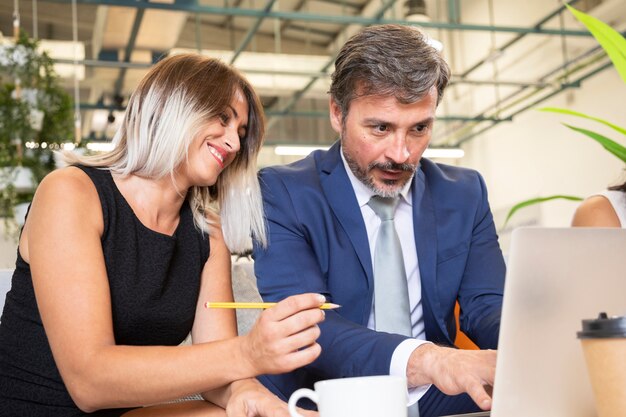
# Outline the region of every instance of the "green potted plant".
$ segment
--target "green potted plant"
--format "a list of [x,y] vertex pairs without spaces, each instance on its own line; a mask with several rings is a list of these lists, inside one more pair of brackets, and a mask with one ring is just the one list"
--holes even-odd
[[[603,22],[570,6],[566,5],[571,12],[591,33],[606,52],[626,85],[626,39],[618,32]],[[606,150],[626,164],[626,147],[615,141],[601,134],[590,130],[577,127],[564,123],[565,126],[592,139],[601,145]],[[594,121],[606,126],[622,135],[626,136],[626,129],[609,122],[600,118],[571,110],[560,108],[546,107],[538,110],[567,115]],[[554,195],[545,197],[535,198],[523,201],[513,206],[507,215],[505,225],[516,212],[524,207],[557,199],[564,199],[574,201],[583,201],[582,197],[567,195]]]
[[30,201],[36,186],[46,174],[55,168],[53,151],[60,148],[61,144],[73,140],[73,117],[71,97],[60,85],[53,67],[54,62],[47,53],[38,50],[38,41],[30,39],[25,32],[21,31],[16,42],[0,42],[0,216],[4,217],[8,232],[15,231],[14,212],[16,205]]

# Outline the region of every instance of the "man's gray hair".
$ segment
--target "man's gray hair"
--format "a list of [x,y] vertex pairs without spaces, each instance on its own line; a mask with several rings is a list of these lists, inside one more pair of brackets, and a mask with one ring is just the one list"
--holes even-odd
[[422,98],[435,86],[438,93],[437,104],[441,99],[450,77],[450,69],[440,53],[428,43],[427,37],[417,29],[409,26],[388,24],[368,27],[352,37],[341,49],[335,61],[335,70],[332,76],[330,91],[331,96],[341,109],[343,119],[348,113],[350,103],[355,97],[374,95],[395,96],[398,101],[405,104],[416,102]]

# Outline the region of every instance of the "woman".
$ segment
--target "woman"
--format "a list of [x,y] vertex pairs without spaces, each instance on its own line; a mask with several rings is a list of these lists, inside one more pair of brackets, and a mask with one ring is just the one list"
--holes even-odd
[[592,227],[617,227],[626,228],[626,182],[617,186],[611,187],[597,195],[592,196],[587,199],[580,205],[576,211],[572,222],[572,226]]
[[[305,294],[292,297],[265,311],[249,333],[238,338],[233,310],[206,309],[205,301],[231,301],[230,251],[243,251],[251,235],[264,245],[265,231],[255,163],[262,141],[264,125],[260,101],[244,77],[218,61],[194,55],[179,55],[164,59],[147,74],[129,101],[123,125],[114,138],[115,150],[101,156],[87,157],[65,156],[72,165],[49,174],[38,188],[20,238],[17,265],[0,324],[0,415],[33,416],[75,416],[100,410],[93,415],[157,416],[288,416],[286,406],[252,378],[258,374],[287,372],[312,362],[320,353],[317,323],[323,319],[321,294]],[[141,407],[150,404],[159,404],[199,392],[207,400]],[[191,330],[193,346],[178,346]]]

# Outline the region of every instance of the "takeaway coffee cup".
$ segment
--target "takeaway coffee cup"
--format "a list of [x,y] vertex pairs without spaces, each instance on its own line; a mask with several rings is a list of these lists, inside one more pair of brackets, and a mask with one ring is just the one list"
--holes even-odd
[[290,415],[294,417],[301,417],[296,408],[297,402],[303,398],[307,398],[316,403],[321,417],[348,417],[352,416],[365,417],[407,417],[407,387],[405,378],[392,376],[369,376],[350,378],[336,379],[320,381],[314,384],[314,390],[305,388],[295,391],[291,396],[288,403]]
[[578,332],[578,337],[581,341],[589,375],[595,399],[598,417],[626,417],[626,316],[618,317],[608,317],[606,313],[601,313],[597,319],[582,320],[582,331]]

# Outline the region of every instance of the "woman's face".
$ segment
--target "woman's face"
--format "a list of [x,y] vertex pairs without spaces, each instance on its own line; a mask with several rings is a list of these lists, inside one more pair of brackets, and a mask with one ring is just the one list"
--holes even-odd
[[215,184],[219,175],[235,158],[240,148],[242,139],[246,136],[248,120],[248,103],[241,90],[237,90],[230,104],[220,116],[210,121],[202,128],[200,133],[193,141],[188,154],[187,174],[190,185],[203,186],[210,186]]

